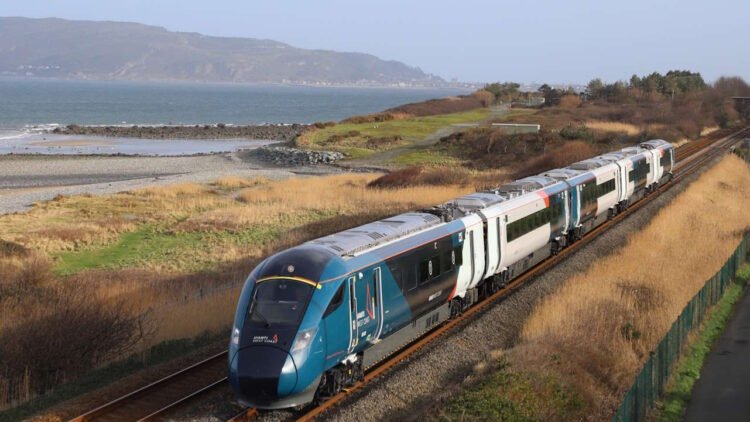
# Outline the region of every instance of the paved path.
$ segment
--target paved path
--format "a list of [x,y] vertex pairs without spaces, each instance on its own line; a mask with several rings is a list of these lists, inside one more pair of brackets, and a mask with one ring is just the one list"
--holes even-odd
[[734,312],[724,332],[710,353],[702,369],[700,377],[695,385],[686,413],[685,421],[750,421],[750,288],[746,288],[742,298],[736,305]]

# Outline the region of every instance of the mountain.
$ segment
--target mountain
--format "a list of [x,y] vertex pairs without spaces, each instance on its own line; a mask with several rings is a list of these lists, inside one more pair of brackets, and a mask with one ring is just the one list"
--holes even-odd
[[163,28],[134,23],[75,21],[52,18],[38,19],[11,17],[0,17],[0,75],[53,77],[89,79],[162,80],[220,82],[332,84],[435,86],[444,84],[444,80],[397,61],[386,61],[369,54],[300,49],[277,41],[247,38],[232,38],[207,36],[195,33],[172,32]]

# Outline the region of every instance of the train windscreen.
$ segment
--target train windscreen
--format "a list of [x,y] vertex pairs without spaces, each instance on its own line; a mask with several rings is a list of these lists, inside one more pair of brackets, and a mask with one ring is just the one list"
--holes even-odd
[[306,283],[289,279],[280,278],[257,283],[249,309],[249,322],[254,325],[271,326],[295,326],[300,322],[313,291],[314,287]]

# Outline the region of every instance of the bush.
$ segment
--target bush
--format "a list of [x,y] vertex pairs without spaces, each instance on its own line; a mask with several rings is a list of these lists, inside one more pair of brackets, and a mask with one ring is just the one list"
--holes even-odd
[[470,179],[469,174],[467,170],[452,168],[435,168],[427,169],[417,166],[413,166],[402,169],[393,171],[374,180],[366,185],[370,188],[401,188],[410,186],[429,185],[436,186],[459,185],[465,185],[469,183]]
[[[16,315],[14,321],[4,321],[3,328],[0,332],[0,379],[9,380],[4,386],[0,386],[0,396],[8,400],[27,400],[60,384],[69,381],[94,368],[134,350],[137,344],[152,333],[146,314],[135,314],[126,304],[125,299],[111,300],[96,296],[93,286],[78,283],[48,287],[27,284],[30,280],[24,280],[21,275],[13,285],[3,285],[0,305]],[[25,268],[37,275],[41,274],[32,261]],[[43,274],[44,280],[49,281],[52,274]],[[26,384],[21,391],[15,389],[22,384]],[[20,311],[13,313],[12,308]]]
[[584,125],[577,126],[569,125],[561,129],[559,133],[562,138],[570,140],[593,140],[594,137],[592,132]]
[[418,166],[413,166],[390,172],[370,182],[367,186],[370,188],[399,188],[416,184],[416,179],[422,173],[422,168]]
[[597,151],[591,144],[580,141],[570,141],[547,153],[530,160],[515,172],[513,178],[517,179],[541,173],[552,169],[565,167],[575,162],[589,158],[596,155]]
[[582,102],[579,96],[575,95],[569,95],[565,95],[560,99],[559,106],[564,109],[573,109],[577,108],[581,106]]
[[394,120],[406,117],[402,115],[397,115],[393,113],[387,112],[383,112],[381,113],[377,113],[358,116],[354,116],[341,121],[343,123],[356,124],[384,122]]
[[330,122],[317,122],[313,123],[313,126],[318,129],[321,129],[334,126],[336,122],[332,122],[328,121]]
[[366,144],[367,148],[372,149],[376,149],[394,144],[401,141],[402,137],[398,135],[392,135],[394,136],[377,137],[369,138]]

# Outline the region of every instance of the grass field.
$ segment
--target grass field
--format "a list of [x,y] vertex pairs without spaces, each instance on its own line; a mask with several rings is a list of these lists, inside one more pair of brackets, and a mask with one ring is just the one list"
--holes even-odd
[[[538,304],[525,324],[519,344],[504,353],[508,370],[514,376],[546,385],[544,380],[553,380],[562,396],[580,398],[580,405],[573,407],[550,400],[540,400],[538,387],[497,389],[490,380],[488,384],[498,402],[510,400],[515,408],[531,403],[533,408],[521,415],[554,415],[557,420],[609,419],[645,361],[690,299],[721,266],[740,241],[742,232],[750,227],[750,167],[737,158],[729,156],[702,176],[666,207],[641,231],[631,235],[626,247],[591,265],[588,271],[568,279],[557,292]],[[453,421],[464,417],[486,419],[490,416],[462,405],[464,395],[444,409]]]
[[[315,130],[305,133],[296,141],[299,146],[304,148],[333,150],[345,153],[349,159],[362,159],[377,152],[407,146],[422,140],[443,128],[449,127],[454,124],[482,122],[490,116],[490,108],[480,108],[471,111],[424,117],[409,117],[402,119],[370,123],[340,123],[333,126]],[[387,140],[380,143],[371,140]]]

